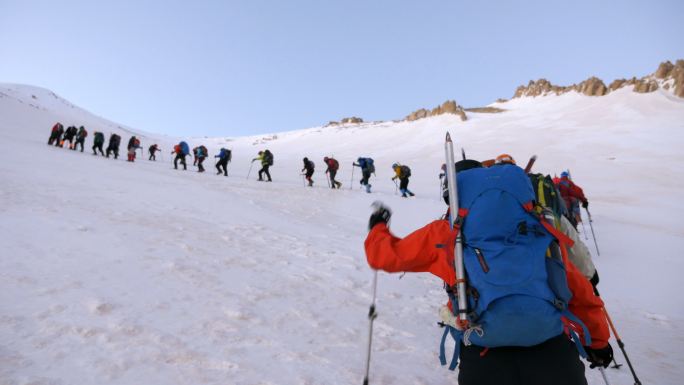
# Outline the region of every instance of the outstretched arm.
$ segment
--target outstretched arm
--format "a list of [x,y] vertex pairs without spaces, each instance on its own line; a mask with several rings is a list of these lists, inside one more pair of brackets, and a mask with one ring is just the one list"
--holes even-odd
[[449,261],[453,261],[453,237],[448,221],[444,220],[439,220],[431,223],[422,228],[415,231],[402,239],[391,234],[388,227],[383,223],[376,224],[368,235],[365,243],[365,247],[368,263],[372,268],[390,272],[429,272],[449,282],[453,282],[454,271]]

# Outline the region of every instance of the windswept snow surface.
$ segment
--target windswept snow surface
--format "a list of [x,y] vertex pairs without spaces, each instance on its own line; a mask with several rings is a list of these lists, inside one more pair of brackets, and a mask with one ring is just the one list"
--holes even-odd
[[[205,144],[213,155],[223,145],[234,150],[228,178],[215,175],[211,158],[205,174],[172,169],[169,152],[175,138],[141,132],[143,146],[160,143],[165,161],[138,160],[133,164],[89,154],[94,130],[123,133],[122,148],[134,130],[99,118],[40,88],[0,83],[0,180],[0,384],[357,384],[363,379],[372,275],[363,252],[370,203],[380,199],[393,208],[392,230],[401,237],[441,215],[446,208],[439,197],[438,175],[443,159],[443,139],[447,129],[472,159],[487,159],[506,151],[523,164],[531,154],[538,154],[535,170],[554,174],[567,167],[588,195],[601,255],[594,258],[602,279],[599,287],[643,384],[680,384],[684,375],[684,301],[682,297],[684,234],[682,195],[684,191],[684,101],[663,91],[639,95],[624,89],[599,98],[575,94],[517,99],[497,106],[508,110],[499,114],[471,114],[467,123],[448,115],[412,122],[390,122],[320,128],[245,138],[184,138],[193,146]],[[437,356],[441,330],[436,326],[438,307],[446,300],[439,280],[424,274],[391,275],[380,273],[371,372],[372,384],[455,384],[457,375],[439,366]],[[84,153],[46,146],[50,128],[56,122],[86,126],[90,133]],[[375,157],[377,170],[371,195],[359,190],[357,168],[351,190],[352,161],[361,155]],[[257,166],[246,180],[251,160],[264,147],[275,153],[274,183],[255,182]],[[390,166],[395,160],[412,167],[411,186],[417,197],[405,200],[396,196]],[[327,189],[322,158],[332,154],[340,161],[343,190]],[[299,172],[303,155],[316,161],[315,188],[305,188]],[[627,367],[606,370],[612,384],[634,384]],[[604,383],[597,371],[586,369],[590,385]],[[626,362],[613,340],[618,362]]]

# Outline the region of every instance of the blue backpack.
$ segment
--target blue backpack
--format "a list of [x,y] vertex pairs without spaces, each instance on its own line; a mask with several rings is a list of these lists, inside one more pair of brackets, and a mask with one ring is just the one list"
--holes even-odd
[[188,144],[184,141],[183,141],[179,143],[179,144],[181,148],[183,155],[187,155],[191,152],[190,151]]
[[[468,288],[467,293],[469,307],[467,313],[469,324],[466,330],[461,331],[447,324],[441,341],[440,358],[442,365],[446,365],[444,343],[449,333],[457,342],[449,370],[454,370],[457,364],[461,343],[491,348],[505,346],[531,346],[539,344],[564,332],[563,316],[583,328],[586,346],[591,343],[589,333],[584,324],[566,308],[571,298],[561,253],[568,240],[541,219],[534,209],[535,195],[528,177],[520,167],[513,165],[498,165],[487,168],[475,168],[457,173],[459,211],[466,210],[460,219],[463,241],[463,255]],[[455,288],[446,288],[456,316],[458,312]],[[576,334],[570,330],[581,354],[586,355]]]
[[219,155],[220,159],[227,159],[229,162],[231,159],[231,151],[224,148],[221,148]]
[[360,158],[362,157],[358,158],[358,163],[362,170],[367,169],[369,173],[373,173],[375,172],[374,161],[372,158]]

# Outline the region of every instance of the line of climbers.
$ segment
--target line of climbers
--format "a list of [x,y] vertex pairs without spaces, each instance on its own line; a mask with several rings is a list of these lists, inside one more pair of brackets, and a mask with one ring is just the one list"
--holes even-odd
[[[569,171],[562,171],[560,178],[547,178],[536,182],[555,186],[555,192],[549,195],[562,197],[557,203],[558,209],[574,228],[581,222],[580,207],[588,207],[588,201],[581,188],[571,181]],[[79,129],[72,125],[65,130],[62,124],[58,122],[52,128],[48,144],[63,147],[65,142],[69,142],[68,147],[74,151],[80,145],[82,153],[88,132],[82,125]],[[115,159],[118,159],[121,137],[117,134],[111,134],[105,155],[103,148],[105,137],[102,132],[94,132],[93,155],[97,155],[97,150],[102,155],[108,157],[113,154]],[[409,166],[396,162],[391,166],[394,173],[393,180],[402,197],[411,197],[415,195],[408,187],[411,170]],[[374,160],[369,157],[359,157],[351,166],[361,168],[362,176],[359,182],[367,192],[371,192],[370,176],[375,174]],[[269,169],[273,165],[274,159],[272,152],[267,149],[259,152],[252,162],[259,161],[262,168],[258,171],[258,181],[273,181]],[[332,157],[325,156],[323,159],[329,187],[339,189],[343,184],[335,179],[340,167],[339,161]],[[171,154],[175,154],[174,168],[178,170],[178,161],[187,170],[186,156],[191,154],[190,147],[184,140],[175,145]],[[227,165],[232,159],[232,151],[223,147],[214,158],[218,158],[216,163],[217,175],[228,176]],[[193,164],[197,166],[200,173],[205,171],[203,163],[208,156],[208,149],[203,145],[192,148]],[[314,184],[313,176],[315,169],[315,163],[307,157],[303,157],[302,175],[310,187]],[[141,142],[135,135],[129,139],[127,148],[128,162],[135,162],[137,148],[141,149]],[[482,161],[483,165],[490,166],[498,162],[515,162],[509,155],[503,154],[497,159]],[[156,161],[156,153],[161,150],[156,143],[148,147],[149,161]],[[441,181],[444,175],[445,165],[442,165]]]
[[[53,127],[47,144],[62,147],[67,140],[71,149],[75,150],[76,146],[80,144],[83,153],[84,143],[88,133],[82,125],[78,130],[73,125],[65,130],[62,124],[58,122]],[[105,135],[97,130],[93,135],[94,139],[92,149],[94,156],[98,153],[109,158],[111,154],[118,160],[121,137],[117,134],[111,134],[106,150],[102,150],[105,143]],[[402,197],[415,196],[408,188],[411,171],[408,166],[396,163],[391,166],[395,174],[392,178],[396,185],[396,179],[400,179],[400,184],[396,187],[401,191]],[[374,160],[369,157],[359,157],[351,166],[361,168],[362,176],[359,183],[370,194],[372,186],[369,182],[371,174],[375,174]],[[258,172],[258,181],[273,181],[269,169],[273,164],[274,158],[272,152],[267,149],[259,152],[252,162],[259,161],[262,167]],[[335,179],[340,166],[339,162],[332,157],[325,156],[323,160],[327,167],[325,173],[327,175],[329,187],[339,189],[343,184]],[[186,157],[191,154],[189,145],[184,140],[174,146],[171,155],[175,154],[174,162],[174,168],[178,170],[178,162],[182,165],[184,170],[187,170]],[[232,151],[221,147],[219,154],[214,157],[218,159],[216,165],[217,175],[222,174],[227,177],[227,164],[232,160]],[[193,165],[198,166],[198,172],[205,172],[203,164],[208,155],[208,150],[203,144],[192,149],[192,154],[194,158]],[[129,139],[127,150],[128,162],[135,162],[137,150],[142,148],[141,142],[135,135]],[[305,157],[303,160],[304,166],[302,170],[303,175],[309,186],[313,186],[314,182],[312,178],[315,168],[314,162]],[[147,160],[156,161],[156,153],[161,150],[156,143],[148,147],[149,156]]]
[[[587,385],[579,355],[589,361],[591,368],[608,366],[613,359],[607,315],[597,289],[599,278],[588,248],[581,240],[573,223],[574,211],[566,209],[580,202],[587,208],[588,202],[581,189],[568,180],[569,173],[564,172],[556,185],[549,175],[527,173],[517,166],[513,158],[504,154],[491,161],[462,160],[455,164],[458,188],[458,213],[454,218],[448,210],[441,220],[435,221],[402,238],[395,237],[389,230],[390,210],[379,203],[369,219],[369,232],[365,242],[367,261],[371,268],[391,273],[412,272],[429,272],[443,279],[448,301],[438,312],[444,331],[440,346],[440,361],[446,365],[445,339],[450,335],[455,341],[455,349],[449,369],[454,370],[460,360],[458,383],[462,385],[541,385],[552,384]],[[456,239],[462,239],[465,279],[457,282],[454,267],[454,250]],[[449,191],[446,176],[440,173],[443,200],[449,206]],[[466,309],[459,309],[459,284],[465,285]],[[458,317],[465,313],[465,321]]]

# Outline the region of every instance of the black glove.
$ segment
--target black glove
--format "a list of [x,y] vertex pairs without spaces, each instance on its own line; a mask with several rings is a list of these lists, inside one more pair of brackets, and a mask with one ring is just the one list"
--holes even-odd
[[607,343],[607,346],[603,348],[599,349],[595,349],[588,347],[584,347],[587,353],[587,359],[590,363],[590,368],[600,367],[607,368],[613,360],[613,351],[611,345]]
[[376,207],[374,212],[371,215],[369,219],[369,231],[375,226],[380,223],[388,224],[391,217],[391,211],[386,207],[381,205]]
[[588,208],[589,203],[588,201],[584,201],[582,204],[582,207],[586,209]]

